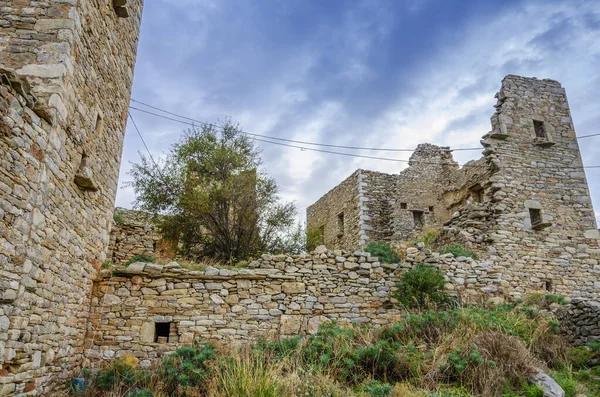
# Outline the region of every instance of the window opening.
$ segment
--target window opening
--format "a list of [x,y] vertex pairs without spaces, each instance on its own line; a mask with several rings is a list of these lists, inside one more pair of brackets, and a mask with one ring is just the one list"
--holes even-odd
[[98,133],[102,133],[104,128],[103,120],[100,114],[97,115],[97,116],[95,128],[95,132]]
[[157,343],[168,343],[171,325],[170,321],[165,323],[155,323],[155,338],[154,342]]
[[551,292],[552,292],[552,282],[550,280],[546,280],[545,283],[545,287],[546,291]]
[[407,209],[407,203],[403,202],[401,203],[400,204],[400,208],[403,209]]
[[434,206],[429,206],[429,212],[433,212],[434,210]]
[[535,135],[537,139],[548,139],[548,138],[544,122],[536,120],[533,120],[534,128]]
[[337,227],[338,231],[337,236],[338,238],[343,236],[344,232],[344,213],[342,212],[337,215]]
[[478,203],[482,203],[483,201],[484,195],[484,191],[482,187],[478,184],[473,186],[470,189],[473,200]]
[[416,229],[420,230],[422,229],[424,224],[423,215],[423,211],[413,211],[413,215],[414,225]]
[[542,223],[542,221],[541,210],[539,209],[530,208],[529,210],[531,223],[533,227],[538,224]]

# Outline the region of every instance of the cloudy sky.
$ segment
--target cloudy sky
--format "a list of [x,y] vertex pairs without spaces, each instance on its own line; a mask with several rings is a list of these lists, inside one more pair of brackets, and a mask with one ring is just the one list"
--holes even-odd
[[[229,117],[239,122],[244,131],[295,140],[354,146],[412,148],[423,141],[457,148],[479,146],[480,137],[489,130],[495,95],[505,74],[557,79],[566,87],[577,135],[600,133],[600,5],[599,1],[419,0],[147,0],[145,5],[132,98],[195,119],[213,122]],[[358,168],[396,173],[406,166],[400,163],[319,153],[260,142],[265,170],[277,180],[285,200],[294,200],[303,214],[305,208]],[[181,135],[184,125],[132,110],[133,116],[153,155],[159,158]],[[119,183],[129,180],[130,163],[139,161],[138,151],[145,150],[129,120]],[[580,141],[584,165],[600,165],[600,136]],[[597,217],[600,218],[600,169],[586,169]],[[131,188],[119,188],[116,205],[131,208],[135,196]],[[405,159],[411,154],[364,151],[359,154]],[[480,157],[479,150],[454,153],[460,163]]]

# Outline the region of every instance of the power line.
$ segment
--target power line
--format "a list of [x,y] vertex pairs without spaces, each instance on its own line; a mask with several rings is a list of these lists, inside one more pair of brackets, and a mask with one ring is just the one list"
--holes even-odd
[[596,136],[600,136],[600,133],[594,133],[596,134],[592,134],[576,137],[576,139],[582,139]]
[[162,176],[163,176],[148,147],[130,111],[128,111],[128,114],[143,144],[146,149],[151,160],[154,165],[155,168],[162,178]]
[[[345,156],[350,157],[354,157],[386,161],[406,163],[410,163],[410,160],[388,158],[384,157],[371,156],[356,154],[333,151],[321,149],[311,148],[279,142],[275,142],[259,138],[252,136],[252,139],[258,141],[287,147],[300,149],[303,151],[311,151]],[[209,123],[200,121],[191,122],[180,120],[131,106],[129,108],[161,118],[169,120],[194,127],[199,124],[201,125],[219,127]],[[431,162],[419,161],[417,162],[423,164],[446,165],[451,165],[457,163],[447,163]],[[584,166],[581,168],[600,168],[600,165],[596,166]],[[241,132],[249,135],[259,135],[245,132]],[[269,137],[268,139],[274,139]]]
[[[287,142],[316,146],[329,147],[354,150],[384,151],[401,152],[414,152],[415,149],[378,148],[370,147],[347,146],[312,142],[295,140],[264,135],[262,134],[252,133],[245,131],[240,131],[247,135],[270,139]],[[198,123],[201,125],[208,125],[208,123],[181,115],[148,104],[137,100],[131,99],[131,101],[167,114]],[[468,148],[446,149],[441,150],[456,151],[483,150],[479,146],[478,148]],[[130,108],[160,117],[158,114],[137,108],[130,106]]]

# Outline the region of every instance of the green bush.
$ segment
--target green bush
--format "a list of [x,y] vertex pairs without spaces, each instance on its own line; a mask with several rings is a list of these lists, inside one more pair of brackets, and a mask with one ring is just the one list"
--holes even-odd
[[116,223],[123,224],[124,222],[124,218],[120,211],[118,211],[118,210],[114,212],[113,219]]
[[143,389],[141,390],[135,390],[130,392],[125,396],[128,397],[153,397],[154,395],[153,391],[150,389]]
[[544,390],[539,386],[535,384],[527,384],[523,386],[523,395],[526,397],[544,397]]
[[365,249],[365,251],[378,258],[381,262],[386,263],[400,263],[400,258],[397,252],[396,252],[387,244],[379,242],[370,242]]
[[179,386],[184,389],[191,387],[201,388],[212,371],[209,365],[210,362],[216,359],[217,356],[214,345],[206,343],[199,347],[195,346],[191,346],[181,347],[171,354],[164,357],[158,370],[158,374],[165,386],[168,395],[176,395]]
[[98,371],[95,383],[97,387],[102,390],[118,390],[122,387],[131,387],[137,384],[144,384],[148,382],[149,376],[145,371],[135,368],[124,359],[116,359],[111,364],[109,368],[100,370]]
[[368,396],[373,397],[384,397],[391,396],[393,392],[393,386],[387,383],[383,383],[373,380],[367,384],[362,388]]
[[302,336],[295,336],[297,337],[284,338],[271,342],[261,339],[256,342],[253,347],[254,351],[276,361],[279,361],[287,357],[289,357],[297,353]]
[[137,262],[150,263],[154,263],[156,259],[149,255],[145,254],[140,254],[142,255],[138,255],[134,256],[128,260],[126,264],[127,266],[133,263]]
[[545,296],[544,294],[544,298],[547,302],[556,303],[557,303],[561,305],[568,305],[569,303],[564,296],[552,294],[546,294]]
[[397,290],[393,296],[402,304],[411,307],[422,307],[428,304],[438,305],[449,302],[450,299],[444,288],[446,282],[443,273],[433,265],[421,264],[417,264],[416,266],[402,274],[397,284]]
[[474,259],[478,259],[476,254],[463,248],[461,244],[453,244],[442,249],[441,252],[445,254],[450,253],[452,254],[456,257],[464,256],[465,257],[470,257]]

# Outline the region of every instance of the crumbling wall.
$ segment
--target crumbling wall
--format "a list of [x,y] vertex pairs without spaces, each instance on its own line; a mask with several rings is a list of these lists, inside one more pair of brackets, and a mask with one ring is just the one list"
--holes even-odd
[[409,162],[409,167],[401,171],[397,179],[396,204],[393,220],[396,240],[409,240],[425,229],[439,227],[449,216],[442,194],[444,190],[449,188],[452,181],[452,175],[458,171],[458,164],[454,161],[449,147],[441,147],[429,144],[419,144],[411,156]]
[[115,214],[110,233],[110,239],[107,257],[113,263],[122,263],[126,262],[133,257],[139,255],[147,255],[160,260],[164,260],[175,259],[177,252],[177,242],[166,240],[162,235],[158,225],[160,218],[141,211],[132,210],[116,207]]
[[31,2],[15,0],[0,9],[0,299],[0,335],[1,395],[49,395],[54,386],[77,374],[82,361],[92,279],[105,257],[114,202],[142,7],[142,0],[128,0],[128,7],[131,17],[126,19],[117,18],[111,2],[71,1]]
[[393,222],[393,216],[396,200],[396,184],[398,177],[397,175],[361,170],[361,181],[359,185],[361,196],[360,195],[361,218],[363,222],[361,238],[361,242],[363,246],[372,241],[390,241],[394,237]]
[[[448,289],[461,297],[464,302],[502,301],[509,296],[510,290],[501,270],[488,262],[412,248],[408,250],[405,261],[401,264],[384,264],[365,252],[331,251],[319,246],[312,255],[263,255],[261,259],[250,263],[248,269],[223,269],[207,268],[204,272],[184,270],[174,263],[163,265],[137,263],[118,271],[103,270],[95,284],[91,310],[93,332],[89,333],[87,356],[91,365],[99,365],[103,361],[128,353],[133,354],[142,360],[142,365],[150,366],[153,359],[182,345],[189,344],[198,338],[226,343],[283,335],[290,336],[315,332],[320,324],[326,321],[335,320],[343,324],[357,323],[378,326],[390,324],[398,320],[401,311],[394,307],[389,293],[395,288],[398,275],[418,262],[436,264],[448,277]],[[170,323],[168,336],[158,339],[155,323]]]

